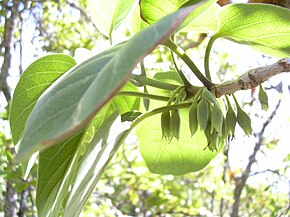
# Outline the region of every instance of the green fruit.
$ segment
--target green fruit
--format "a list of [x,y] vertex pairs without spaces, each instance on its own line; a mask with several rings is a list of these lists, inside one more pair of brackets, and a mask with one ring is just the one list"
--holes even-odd
[[197,103],[194,103],[194,101],[189,110],[189,126],[191,134],[191,136],[193,136],[197,130],[198,128],[197,110]]
[[210,103],[214,104],[218,104],[218,103],[215,97],[212,93],[213,92],[210,92],[207,88],[203,88],[202,95],[202,97],[208,101]]
[[202,92],[202,88],[201,88],[194,97],[193,102],[189,110],[189,126],[191,134],[191,136],[193,136],[197,130],[198,128],[197,110],[197,107],[198,101]]
[[224,118],[223,113],[219,105],[220,104],[215,104],[213,107],[211,114],[211,133],[215,132],[213,131],[217,132],[220,137],[222,134],[223,120]]
[[267,94],[263,88],[261,84],[260,83],[259,90],[259,100],[263,110],[268,110],[269,106],[268,105],[268,98]]
[[162,138],[169,139],[171,138],[170,120],[171,119],[170,116],[170,112],[168,111],[161,113],[161,124],[162,134]]
[[204,98],[201,98],[201,99],[197,106],[197,117],[199,125],[202,130],[205,130],[206,129],[209,117],[209,110],[208,108],[209,106],[207,102]]
[[[145,98],[143,98],[143,104],[146,111],[150,110],[149,109],[150,104],[150,100]],[[144,93],[148,93],[148,91],[145,85],[144,87]]]
[[174,137],[178,140],[179,139],[180,131],[180,115],[178,110],[172,110],[171,112],[170,127],[171,133],[173,136]]
[[237,110],[237,121],[241,128],[242,128],[246,135],[248,135],[248,136],[252,134],[251,120],[249,116],[244,112],[238,103],[234,95],[233,96],[236,104]]
[[227,96],[226,97],[228,110],[227,110],[225,122],[226,131],[228,135],[234,137],[236,122],[237,122],[237,118],[235,113]]

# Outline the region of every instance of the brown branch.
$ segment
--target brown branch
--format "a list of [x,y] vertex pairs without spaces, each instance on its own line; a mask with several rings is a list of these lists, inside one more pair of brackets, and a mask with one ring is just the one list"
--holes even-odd
[[248,71],[238,78],[237,79],[220,84],[214,86],[213,88],[215,92],[216,97],[221,97],[222,95],[235,93],[236,91],[243,90],[251,89],[258,86],[260,84],[264,82],[273,76],[284,72],[290,72],[290,58],[284,58],[275,63],[271,65],[261,67],[254,69]]
[[263,138],[266,127],[268,126],[273,119],[276,114],[281,102],[281,98],[275,108],[269,117],[264,123],[259,133],[255,134],[255,135],[258,139],[255,145],[253,153],[249,156],[249,161],[246,168],[242,173],[243,174],[239,177],[235,177],[234,201],[232,208],[232,212],[230,216],[233,217],[238,217],[239,207],[240,203],[240,199],[243,188],[244,189],[247,179],[249,178],[252,166],[256,161],[256,156],[261,147],[263,143]]

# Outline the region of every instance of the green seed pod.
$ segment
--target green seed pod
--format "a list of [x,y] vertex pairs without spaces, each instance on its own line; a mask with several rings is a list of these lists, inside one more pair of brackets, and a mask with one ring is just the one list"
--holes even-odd
[[197,103],[193,102],[193,103],[190,108],[189,111],[189,127],[191,132],[191,136],[193,136],[197,130],[198,128],[197,110]]
[[225,122],[226,131],[228,135],[234,137],[236,122],[237,122],[237,118],[235,113],[227,96],[226,97],[228,110],[227,110]]
[[219,136],[223,135],[222,134],[223,119],[224,119],[223,113],[219,105],[220,104],[214,104],[211,114],[211,133],[215,132],[214,131],[218,133]]
[[180,115],[178,110],[172,110],[171,113],[170,126],[171,134],[178,140],[179,140],[180,130]]
[[259,99],[261,106],[263,110],[268,110],[269,106],[268,105],[268,98],[267,94],[263,88],[261,84],[260,83],[259,89],[260,87],[259,92]]
[[161,124],[162,134],[162,138],[169,139],[171,138],[170,121],[171,117],[170,119],[170,112],[168,111],[161,113]]
[[194,97],[193,102],[189,110],[189,127],[191,132],[191,136],[193,136],[197,130],[198,128],[197,110],[197,107],[198,101],[200,97],[202,90],[201,88]]
[[[146,111],[150,110],[149,109],[150,104],[150,100],[145,98],[143,98],[143,104]],[[148,93],[148,91],[146,86],[144,86],[144,93]]]
[[208,145],[209,150],[214,151],[218,151],[219,141],[219,139],[218,132],[212,132],[214,133],[210,134],[210,141]]
[[204,132],[207,139],[207,147],[206,145],[205,149],[208,148],[212,151],[217,150],[218,144],[219,144],[218,137],[218,133],[215,131],[211,133],[211,121],[209,121],[206,129]]
[[237,121],[241,128],[242,128],[246,135],[248,135],[248,136],[252,134],[251,120],[249,116],[244,112],[238,103],[235,97],[234,98],[236,104],[237,110]]
[[216,104],[218,103],[215,97],[212,93],[213,92],[210,92],[207,88],[203,88],[202,95],[202,97],[208,101],[209,103]]
[[199,125],[202,130],[205,130],[206,129],[209,118],[209,111],[208,106],[209,106],[205,99],[203,98],[201,98],[201,99],[197,106],[197,117]]

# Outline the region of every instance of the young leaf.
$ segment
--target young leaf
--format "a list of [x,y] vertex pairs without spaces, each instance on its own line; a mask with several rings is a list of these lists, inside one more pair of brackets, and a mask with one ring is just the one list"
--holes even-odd
[[268,110],[269,106],[268,105],[268,98],[267,94],[263,88],[261,84],[259,86],[259,100],[263,110]]
[[120,146],[120,136],[127,131],[121,132],[124,130],[120,122],[117,118],[117,114],[115,113],[105,120],[98,130],[96,134],[89,144],[85,153],[79,163],[77,174],[75,180],[68,198],[64,207],[63,217],[78,217],[81,212],[84,205],[90,195],[94,189],[102,173],[106,167],[119,146]]
[[268,4],[231,4],[224,7],[222,7],[218,16],[220,25],[218,30],[213,37],[216,38],[223,37],[238,43],[250,45],[254,48],[259,50],[264,53],[279,57],[288,57],[290,54],[290,10],[285,8]]
[[62,142],[43,151],[39,155],[38,178],[36,197],[36,204],[39,216],[55,217],[59,216],[59,211],[62,205],[64,205],[64,200],[67,195],[69,187],[72,183],[78,165],[79,159],[92,139],[93,135],[97,132],[106,117],[111,115],[113,111],[112,106],[105,106],[94,119],[86,131],[80,133]]
[[[181,119],[180,136],[179,140],[173,137],[171,141],[161,139],[161,130],[158,121],[160,121],[160,115],[153,116],[145,120],[138,125],[136,131],[140,144],[139,149],[150,171],[154,173],[163,174],[183,175],[187,173],[202,170],[218,153],[203,149],[207,146],[207,139],[202,131],[197,131],[192,138],[190,134],[188,118],[188,110],[180,110]],[[221,148],[224,144],[219,144]]]
[[45,92],[35,106],[27,122],[25,131],[22,139],[20,143],[20,148],[15,160],[23,160],[30,156],[33,152],[46,148],[50,145],[54,144],[83,128],[94,116],[100,109],[124,84],[137,63],[139,62],[159,44],[166,40],[171,33],[175,31],[178,26],[193,9],[189,7],[180,10],[163,18],[148,28],[141,31],[131,39],[122,45],[113,48],[89,59],[71,70],[68,74],[53,85],[50,89]]
[[135,120],[136,118],[142,114],[141,112],[137,111],[131,111],[127,112],[121,115],[121,120],[122,122],[129,121],[131,122]]
[[49,148],[39,154],[38,179],[36,195],[36,204],[39,216],[53,217],[57,217],[63,201],[67,193],[69,187],[73,179],[79,157],[79,151],[78,147],[79,143],[82,139],[83,133],[79,133],[79,134],[67,140]]

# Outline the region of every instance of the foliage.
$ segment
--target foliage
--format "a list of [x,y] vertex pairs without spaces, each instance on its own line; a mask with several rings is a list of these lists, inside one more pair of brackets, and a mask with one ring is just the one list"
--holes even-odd
[[[180,175],[203,169],[221,151],[229,136],[234,135],[237,122],[248,136],[252,133],[251,121],[234,96],[237,112],[233,110],[229,100],[225,102],[216,98],[215,89],[219,86],[212,82],[209,66],[210,52],[214,41],[218,38],[223,37],[239,43],[246,44],[269,54],[287,58],[290,54],[289,26],[290,14],[289,10],[270,5],[233,4],[222,8],[213,1],[174,1],[169,9],[169,1],[160,2],[143,0],[138,5],[136,1],[116,1],[109,5],[104,1],[88,1],[93,20],[101,32],[112,40],[115,31],[122,31],[121,27],[126,24],[130,33],[126,40],[102,52],[79,64],[70,56],[57,54],[50,55],[37,60],[25,70],[16,88],[11,105],[10,119],[13,141],[20,146],[14,162],[21,162],[25,173],[32,169],[26,166],[33,153],[40,151],[39,158],[38,178],[36,204],[40,216],[58,216],[60,212],[65,216],[78,216],[103,172],[120,146],[133,129],[137,129],[136,133],[140,143],[140,151],[150,171],[154,173]],[[199,31],[203,33],[214,32],[208,43],[204,56],[205,75],[177,44],[179,32]],[[158,45],[171,50],[172,62],[170,71],[166,71],[150,76],[141,60],[153,51]],[[175,55],[182,59],[204,86],[191,85],[177,63]],[[54,3],[47,3],[44,9],[51,9]],[[199,214],[197,210],[191,210],[191,215]],[[155,12],[163,8],[167,9],[160,14]],[[273,34],[282,40],[273,40]],[[131,73],[136,69],[141,73]],[[143,106],[138,98],[143,98]],[[150,199],[145,202],[151,206]],[[85,44],[91,43],[89,39]]]

